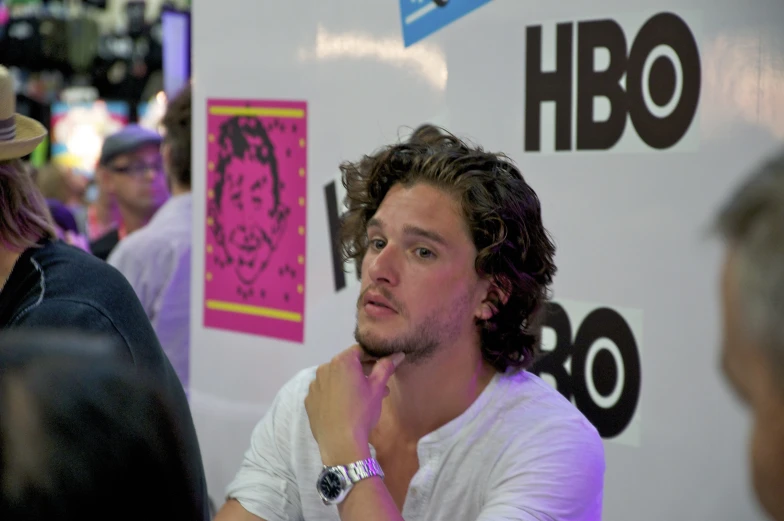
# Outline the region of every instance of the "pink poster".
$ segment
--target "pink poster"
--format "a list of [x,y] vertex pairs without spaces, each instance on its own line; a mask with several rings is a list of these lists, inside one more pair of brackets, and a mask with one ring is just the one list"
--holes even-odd
[[235,331],[302,343],[304,338],[307,156],[306,127],[307,115],[306,102],[234,100],[208,100],[207,147],[207,200],[204,327]]

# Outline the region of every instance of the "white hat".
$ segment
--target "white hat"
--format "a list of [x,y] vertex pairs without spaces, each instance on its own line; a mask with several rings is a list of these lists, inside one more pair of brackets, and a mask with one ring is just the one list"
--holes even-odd
[[41,143],[48,133],[47,129],[39,122],[31,118],[16,113],[16,94],[14,88],[14,80],[7,68],[0,66],[0,161],[21,158],[30,154]]

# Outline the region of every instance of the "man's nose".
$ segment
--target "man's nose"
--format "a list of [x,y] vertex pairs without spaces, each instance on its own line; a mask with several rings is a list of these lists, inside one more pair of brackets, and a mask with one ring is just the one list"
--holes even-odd
[[368,267],[368,274],[372,281],[378,284],[384,283],[393,286],[399,284],[399,265],[401,256],[403,252],[397,247],[388,243],[382,250],[374,255]]
[[156,165],[151,165],[149,164],[144,166],[143,177],[148,180],[153,181],[162,174],[161,169]]

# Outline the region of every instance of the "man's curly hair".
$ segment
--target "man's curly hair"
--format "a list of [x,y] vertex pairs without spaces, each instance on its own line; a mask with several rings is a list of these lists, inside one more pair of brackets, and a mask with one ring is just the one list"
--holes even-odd
[[478,320],[483,358],[498,371],[527,369],[531,364],[539,350],[542,316],[556,268],[554,261],[555,246],[542,222],[539,198],[506,155],[486,152],[430,125],[424,125],[416,130],[408,142],[386,147],[356,163],[345,162],[340,166],[343,184],[346,189],[346,212],[342,218],[340,240],[344,259],[355,261],[358,271],[368,247],[366,231],[368,222],[377,211],[390,188],[398,183],[404,186],[426,183],[451,193],[460,203],[477,251],[475,265],[478,275],[489,277],[508,297],[505,303],[497,300],[493,304],[497,312],[489,320]]

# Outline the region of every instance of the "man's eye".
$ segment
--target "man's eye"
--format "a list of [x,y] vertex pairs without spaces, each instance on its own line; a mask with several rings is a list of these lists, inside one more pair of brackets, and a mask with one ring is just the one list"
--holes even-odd
[[433,252],[426,248],[420,247],[416,249],[416,251],[417,255],[422,258],[430,258],[433,256]]
[[384,241],[379,239],[374,239],[370,241],[370,245],[373,249],[378,250],[382,249],[384,246]]

